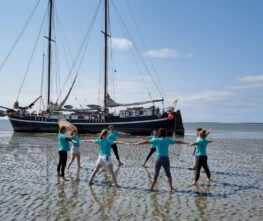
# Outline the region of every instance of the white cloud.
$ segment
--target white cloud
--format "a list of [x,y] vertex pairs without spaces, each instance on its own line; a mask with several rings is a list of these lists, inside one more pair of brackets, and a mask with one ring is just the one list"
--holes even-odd
[[263,88],[263,83],[257,83],[253,84],[249,84],[243,85],[231,86],[226,89],[232,90],[236,90],[247,89],[262,88]]
[[231,86],[226,89],[233,90],[251,89],[259,88],[263,88],[263,75],[249,75],[238,79],[236,81],[240,83],[237,85]]
[[147,51],[143,53],[144,55],[157,58],[177,58],[179,55],[180,54],[176,51],[172,49],[168,48],[161,48],[163,49],[151,50]]
[[184,57],[189,59],[193,57],[195,55],[191,53],[189,53],[185,55],[186,56]]
[[126,50],[133,47],[133,46],[132,42],[124,38],[114,38],[110,39],[112,40],[112,45],[113,49],[124,50]]
[[226,99],[231,97],[235,95],[233,94],[235,93],[225,90],[221,91],[206,91],[198,93],[193,94],[191,95],[187,95],[179,97],[179,101],[180,100],[187,103],[198,102],[213,102]]
[[263,84],[263,75],[248,75],[250,76],[246,76],[237,80],[240,82],[247,83],[257,83],[262,82]]

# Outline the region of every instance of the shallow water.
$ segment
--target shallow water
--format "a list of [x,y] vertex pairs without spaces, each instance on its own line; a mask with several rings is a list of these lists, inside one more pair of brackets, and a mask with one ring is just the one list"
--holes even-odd
[[[74,162],[70,172],[65,175],[71,180],[62,184],[56,177],[56,167],[58,160],[56,134],[15,134],[0,132],[0,220],[262,220],[263,214],[263,139],[222,139],[214,138],[214,142],[208,147],[209,165],[211,170],[213,182],[209,185],[204,181],[205,173],[201,173],[198,187],[187,187],[193,178],[193,172],[187,169],[194,163],[191,155],[193,148],[180,145],[170,147],[171,172],[176,190],[170,194],[164,173],[162,169],[154,192],[148,192],[154,170],[154,156],[148,163],[149,168],[144,168],[140,165],[147,155],[149,150],[149,146],[127,146],[119,145],[119,153],[124,165],[118,168],[114,155],[112,157],[118,182],[121,188],[115,189],[111,184],[111,178],[106,171],[100,171],[95,178],[93,187],[88,186],[88,178],[97,160],[98,150],[97,146],[93,144],[81,144],[81,164],[83,168],[78,171]],[[120,137],[120,140],[135,141],[140,139],[132,137]],[[185,141],[193,141],[195,137],[187,136]],[[88,134],[80,138],[91,138]]]

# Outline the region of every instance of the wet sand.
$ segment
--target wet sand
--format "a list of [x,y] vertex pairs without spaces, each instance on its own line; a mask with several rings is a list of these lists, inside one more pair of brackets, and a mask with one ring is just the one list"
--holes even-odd
[[[83,169],[77,171],[76,162],[73,162],[70,172],[65,174],[70,181],[63,183],[59,181],[56,175],[56,168],[58,161],[56,134],[20,134],[0,133],[0,220],[152,220],[263,220],[263,139],[252,140],[248,139],[212,139],[216,141],[208,147],[208,162],[212,175],[213,182],[209,185],[203,180],[207,177],[202,172],[198,187],[187,187],[193,178],[193,171],[187,169],[193,165],[193,159],[191,155],[193,148],[182,145],[170,146],[170,152],[171,170],[175,191],[170,193],[164,172],[162,169],[154,192],[148,191],[154,171],[154,156],[147,162],[148,168],[143,168],[141,164],[149,152],[149,145],[137,146],[129,146],[119,145],[119,153],[124,165],[118,168],[114,154],[112,157],[118,182],[121,188],[115,189],[111,183],[111,178],[107,171],[100,171],[94,180],[94,186],[88,186],[88,178],[94,167],[98,156],[98,147],[93,144],[81,144],[81,164]],[[140,139],[129,137],[120,137],[120,140],[135,141]],[[194,137],[187,136],[184,141],[194,141]],[[87,134],[86,136],[80,138],[91,138]]]

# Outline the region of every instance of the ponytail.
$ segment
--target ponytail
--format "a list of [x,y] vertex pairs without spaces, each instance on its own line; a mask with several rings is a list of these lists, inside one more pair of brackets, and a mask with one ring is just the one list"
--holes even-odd
[[206,130],[204,129],[199,132],[199,136],[203,139],[207,138],[206,137]]
[[104,136],[108,134],[108,130],[107,129],[103,129],[101,132],[100,137],[99,135],[99,139],[103,139]]

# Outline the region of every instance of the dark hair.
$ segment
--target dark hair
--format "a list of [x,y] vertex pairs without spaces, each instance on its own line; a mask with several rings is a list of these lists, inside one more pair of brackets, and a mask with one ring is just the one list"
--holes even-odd
[[205,130],[201,130],[199,134],[202,139],[205,139],[206,135],[206,130],[204,129]]
[[200,128],[197,128],[196,131],[200,132],[200,131],[204,129]]
[[59,133],[66,133],[64,132],[68,129],[64,126],[62,126],[59,131]]
[[158,137],[166,137],[167,136],[167,132],[165,128],[159,128],[158,133]]
[[109,131],[111,128],[114,128],[114,125],[109,125],[108,127]]

